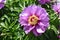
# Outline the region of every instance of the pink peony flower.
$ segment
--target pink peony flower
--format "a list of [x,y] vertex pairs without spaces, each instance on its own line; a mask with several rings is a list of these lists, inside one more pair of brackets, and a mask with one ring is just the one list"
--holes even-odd
[[49,23],[49,19],[48,14],[44,8],[34,5],[30,5],[32,6],[29,6],[23,10],[23,11],[19,16],[19,22],[21,25],[22,27],[23,25],[23,28],[26,34],[30,33],[31,32],[32,32],[37,36],[45,32],[48,27]]

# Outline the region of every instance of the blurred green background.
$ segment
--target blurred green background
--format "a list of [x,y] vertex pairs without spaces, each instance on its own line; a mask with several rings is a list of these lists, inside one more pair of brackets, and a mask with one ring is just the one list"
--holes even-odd
[[[0,40],[58,40],[57,35],[58,35],[57,32],[58,28],[57,30],[59,22],[58,18],[58,14],[57,16],[51,8],[52,3],[51,5],[50,3],[48,4],[42,5],[38,3],[38,0],[6,0],[5,7],[1,9],[0,10]],[[49,15],[50,19],[50,24],[46,32],[40,36],[36,37],[33,33],[31,33],[27,35],[25,33],[23,29],[19,23],[18,21],[19,19],[19,15],[23,10],[24,8],[30,5],[32,5],[33,4],[39,5],[46,9]]]

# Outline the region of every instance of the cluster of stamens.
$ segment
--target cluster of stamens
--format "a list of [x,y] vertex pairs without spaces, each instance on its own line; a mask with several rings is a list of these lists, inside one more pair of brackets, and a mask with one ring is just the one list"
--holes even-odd
[[37,24],[39,19],[36,15],[33,15],[29,17],[28,22],[30,25],[36,25]]

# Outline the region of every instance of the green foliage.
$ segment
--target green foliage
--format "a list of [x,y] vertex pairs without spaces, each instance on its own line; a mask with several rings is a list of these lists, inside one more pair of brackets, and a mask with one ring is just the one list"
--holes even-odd
[[[57,16],[51,8],[51,5],[50,4],[40,5],[37,0],[6,0],[6,3],[4,8],[0,10],[0,40],[58,40],[57,36],[57,32],[58,28],[57,30],[59,22],[58,18],[58,14]],[[46,9],[49,14],[50,20],[50,25],[46,32],[40,36],[36,37],[37,36],[33,36],[35,35],[31,33],[27,35],[25,34],[23,29],[19,23],[18,21],[19,19],[19,15],[25,7],[30,6],[28,5],[32,5],[33,4],[39,5]]]

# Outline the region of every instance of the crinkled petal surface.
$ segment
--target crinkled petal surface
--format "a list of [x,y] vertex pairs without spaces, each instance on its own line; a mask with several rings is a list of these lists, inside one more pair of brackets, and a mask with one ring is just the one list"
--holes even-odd
[[26,34],[27,34],[35,28],[33,25],[33,27],[31,26],[24,26],[24,30]]
[[36,37],[37,36],[41,34],[37,33],[36,29],[33,29],[32,31]]
[[43,23],[41,21],[36,27],[36,31],[39,33],[44,33],[46,31],[47,27],[48,26]]

